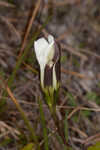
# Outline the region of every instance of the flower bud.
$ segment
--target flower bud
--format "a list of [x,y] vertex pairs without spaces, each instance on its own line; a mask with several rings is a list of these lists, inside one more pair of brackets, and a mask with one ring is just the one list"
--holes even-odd
[[60,59],[61,53],[60,49],[55,41],[53,36],[51,35],[49,35],[47,41],[45,38],[41,38],[34,42],[34,46],[36,55],[36,57],[40,66],[40,76],[42,89],[44,90],[48,88],[54,89],[53,90],[53,91],[58,89],[59,85],[60,77]]

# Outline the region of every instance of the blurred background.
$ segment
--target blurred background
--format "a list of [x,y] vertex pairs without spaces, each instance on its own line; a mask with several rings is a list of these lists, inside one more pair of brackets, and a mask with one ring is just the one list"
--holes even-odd
[[[98,0],[35,0],[0,0],[0,150],[18,150],[28,143],[27,138],[29,134],[19,112],[16,108],[15,104],[12,102],[10,94],[4,94],[6,84],[9,87],[18,102],[24,110],[32,125],[36,126],[36,133],[39,137],[42,146],[43,136],[41,124],[39,117],[38,96],[43,100],[43,109],[48,128],[50,128],[53,132],[57,132],[54,125],[51,115],[43,99],[43,95],[40,88],[39,71],[39,66],[36,59],[34,51],[34,42],[30,44],[31,39],[33,38],[37,39],[41,37],[46,37],[50,34],[54,36],[56,41],[60,44],[61,50],[61,80],[60,95],[57,104],[57,114],[60,121],[67,120],[65,125],[67,130],[68,146],[70,150],[87,150],[92,144],[99,143],[100,139],[100,1]],[[54,136],[50,136],[49,142],[50,150],[60,150],[62,147]]]

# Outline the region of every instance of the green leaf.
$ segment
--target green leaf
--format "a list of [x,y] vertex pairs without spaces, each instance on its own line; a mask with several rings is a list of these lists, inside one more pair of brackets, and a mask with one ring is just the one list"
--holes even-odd
[[80,64],[77,59],[73,58],[73,60],[72,60],[74,65],[77,67],[80,67]]
[[67,146],[65,145],[64,145],[62,137],[57,134],[56,133],[56,137],[58,141],[62,146],[63,148],[61,149],[66,150],[67,150]]
[[88,110],[84,110],[83,112],[82,110],[82,114],[86,117],[90,117],[89,116],[91,113],[92,112]]
[[14,0],[8,0],[8,4],[9,3],[13,4],[14,2]]
[[100,104],[100,96],[97,96],[99,95],[95,92],[90,92],[86,94],[86,98],[89,100],[95,101],[97,103],[95,104]]
[[100,150],[100,141],[95,144],[95,145],[88,147],[88,150]]
[[48,135],[47,131],[45,118],[43,110],[43,105],[41,100],[39,99],[38,103],[39,103],[40,114],[41,120],[42,125],[43,129],[44,143],[44,148],[45,150],[49,150],[48,139]]
[[64,56],[61,56],[61,63],[64,64],[67,60],[67,56],[66,55],[62,55]]
[[68,96],[69,102],[68,100],[69,105],[73,106],[77,106],[74,96],[73,97],[72,93],[67,93],[67,98]]
[[67,121],[68,112],[66,111],[64,123],[65,138],[68,143],[68,119]]
[[94,92],[89,92],[88,94],[87,92],[86,98],[89,100],[96,100],[97,98],[97,94]]
[[14,141],[10,138],[8,137],[6,138],[1,142],[0,143],[0,147],[2,147],[3,145],[3,147],[8,145],[10,143]]
[[30,143],[26,145],[25,144],[24,148],[20,149],[23,150],[35,150],[34,145],[33,143]]

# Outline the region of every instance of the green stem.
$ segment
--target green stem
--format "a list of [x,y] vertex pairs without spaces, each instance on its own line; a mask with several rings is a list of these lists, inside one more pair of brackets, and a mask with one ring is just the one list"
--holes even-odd
[[[49,102],[49,106],[48,104],[49,108],[49,109],[53,118],[55,124],[58,130],[59,136],[61,136],[63,140],[63,142],[66,146],[66,142],[64,137],[63,128],[60,122],[59,123],[59,119],[57,115],[56,114],[56,102],[58,98],[58,90],[57,93],[54,94],[54,92],[52,93],[53,92],[49,93],[51,95],[47,95],[46,98],[49,98],[45,100],[48,102]],[[52,103],[50,103],[50,102],[51,102]]]
[[45,116],[44,115],[42,103],[40,99],[39,100],[39,105],[40,111],[41,123],[42,121],[43,130],[44,142],[45,150],[49,150],[48,139],[47,128],[46,127]]

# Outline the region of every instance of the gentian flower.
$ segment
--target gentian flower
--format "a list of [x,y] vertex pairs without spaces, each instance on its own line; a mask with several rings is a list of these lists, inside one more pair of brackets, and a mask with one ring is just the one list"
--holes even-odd
[[37,60],[40,66],[40,72],[41,86],[43,90],[48,89],[53,89],[53,91],[57,90],[59,88],[60,74],[60,49],[55,41],[53,36],[51,35],[49,35],[47,41],[45,38],[41,38],[34,42],[34,47],[36,55]]

